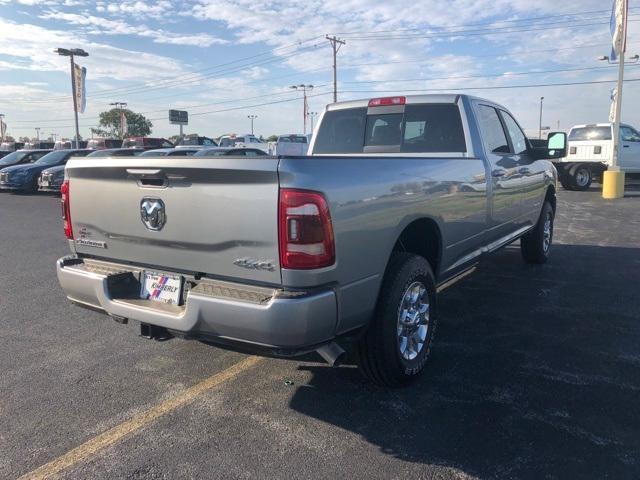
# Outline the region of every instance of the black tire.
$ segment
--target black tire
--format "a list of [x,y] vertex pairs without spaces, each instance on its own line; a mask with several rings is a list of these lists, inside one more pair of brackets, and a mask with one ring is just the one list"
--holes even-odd
[[593,179],[593,173],[591,169],[588,165],[584,164],[580,164],[570,169],[570,175],[571,189],[577,191],[583,191],[588,190],[592,183]]
[[[365,334],[356,346],[358,363],[363,374],[372,382],[384,387],[397,387],[408,383],[417,378],[423,370],[429,356],[437,324],[437,298],[434,274],[427,260],[417,255],[403,252],[392,253],[383,281],[373,318]],[[406,332],[412,331],[418,338],[424,333],[424,342],[415,344],[410,340],[403,344],[407,347],[404,354],[409,357],[415,352],[414,358],[405,358],[401,352],[401,342],[398,334],[400,309],[411,286],[421,291],[424,286],[423,300],[428,299],[428,314],[416,317],[427,325],[415,325],[407,326]],[[426,331],[421,327],[426,326]]]
[[[521,238],[521,251],[524,262],[532,264],[544,264],[548,259],[550,253],[553,237],[554,215],[553,208],[549,202],[544,202],[541,213],[536,226]],[[550,223],[548,233],[545,232],[545,225],[548,219]]]
[[573,190],[573,184],[571,178],[570,178],[568,173],[564,171],[563,171],[559,173],[559,180],[562,186],[565,190]]

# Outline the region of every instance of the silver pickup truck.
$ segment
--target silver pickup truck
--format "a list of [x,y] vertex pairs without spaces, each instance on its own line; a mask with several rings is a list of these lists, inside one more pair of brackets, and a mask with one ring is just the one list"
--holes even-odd
[[160,340],[178,336],[286,357],[316,351],[332,365],[341,362],[347,345],[353,348],[363,372],[377,384],[393,386],[409,382],[421,372],[428,357],[437,321],[437,292],[469,273],[483,256],[520,239],[524,261],[544,264],[550,252],[556,203],[556,171],[549,159],[566,155],[566,134],[551,133],[547,147],[533,149],[510,112],[493,102],[463,95],[427,95],[377,98],[328,105],[322,115],[307,156],[289,157],[84,158],[68,162],[62,192],[64,230],[73,254],[57,260],[57,274],[62,287],[72,302],[107,313],[121,324],[136,319],[143,336]]

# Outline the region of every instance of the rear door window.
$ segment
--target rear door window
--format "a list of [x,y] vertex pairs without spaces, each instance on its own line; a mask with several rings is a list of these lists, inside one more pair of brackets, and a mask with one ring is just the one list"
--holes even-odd
[[367,107],[328,111],[325,114],[318,133],[318,137],[315,143],[314,153],[319,154],[346,154],[363,153]]
[[478,123],[481,129],[483,138],[487,152],[496,153],[510,153],[510,149],[505,132],[499,117],[495,108],[485,105],[478,105],[477,109],[478,117]]

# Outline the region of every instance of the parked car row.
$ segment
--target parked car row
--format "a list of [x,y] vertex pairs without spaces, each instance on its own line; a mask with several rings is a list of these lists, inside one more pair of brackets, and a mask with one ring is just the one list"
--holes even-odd
[[257,148],[227,147],[188,147],[183,145],[178,147],[147,150],[143,147],[113,148],[97,150],[90,149],[40,150],[20,150],[8,153],[4,158],[0,158],[0,190],[7,190],[25,192],[33,192],[38,191],[59,193],[64,179],[64,172],[67,161],[73,157],[132,157],[136,156],[157,158],[167,156],[176,157],[199,156],[197,157],[226,155],[231,156],[267,156],[266,152]]

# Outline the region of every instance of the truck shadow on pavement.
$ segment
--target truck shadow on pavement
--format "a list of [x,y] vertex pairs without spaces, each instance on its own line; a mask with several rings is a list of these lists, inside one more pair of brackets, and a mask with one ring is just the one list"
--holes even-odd
[[385,390],[369,385],[352,366],[333,369],[323,366],[302,366],[313,374],[310,384],[298,387],[290,403],[291,409],[348,431],[378,447],[381,452],[409,462],[446,466],[482,478],[640,478],[640,301],[638,293],[640,274],[640,249],[555,244],[552,260],[544,267],[525,266],[519,259],[519,249],[511,247],[484,262],[475,274],[441,294],[440,319],[433,354],[424,376],[414,385],[398,390]]

